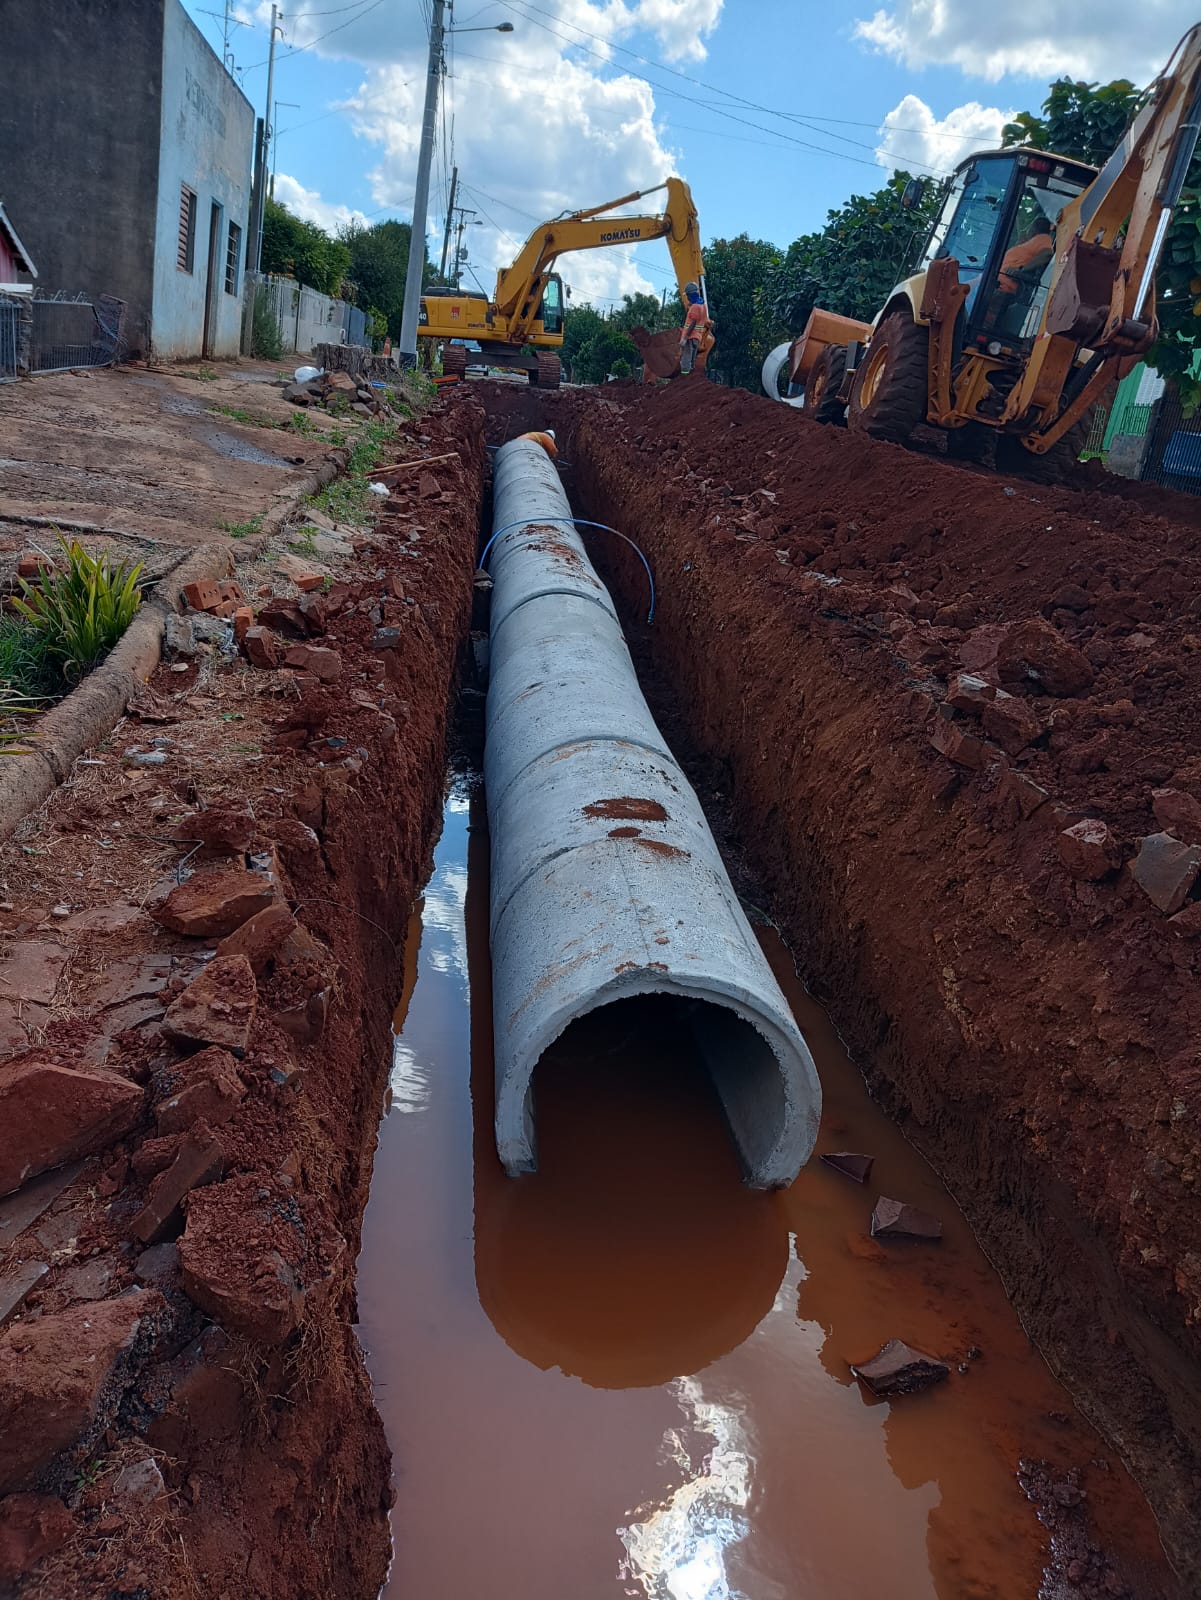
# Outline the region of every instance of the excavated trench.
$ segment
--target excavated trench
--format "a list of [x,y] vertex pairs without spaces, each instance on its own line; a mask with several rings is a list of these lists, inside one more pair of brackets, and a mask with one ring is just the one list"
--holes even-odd
[[[692,1040],[639,999],[607,1007],[566,1032],[538,1066],[539,1172],[506,1179],[494,1143],[486,817],[478,696],[469,692],[433,875],[409,934],[389,1094],[364,1226],[357,1287],[361,1332],[394,1459],[393,1566],[384,1594],[638,1595],[650,1600],[784,1600],[796,1596],[1022,1600],[1039,1595],[1176,1597],[1196,1587],[1193,1354],[1186,1316],[1191,1191],[1185,1121],[1169,1104],[1171,1207],[1157,1236],[1166,1272],[1138,1244],[1144,1196],[1102,1201],[1165,1147],[1164,1123],[1136,1108],[1164,1091],[1145,1057],[1150,935],[1137,888],[1063,878],[1053,830],[1004,798],[1004,773],[952,764],[929,744],[926,716],[940,695],[934,644],[1037,612],[1035,561],[1007,550],[1016,599],[977,550],[934,540],[939,606],[957,583],[972,614],[932,642],[913,526],[980,506],[1060,521],[1073,506],[1094,526],[1146,524],[1147,508],[1092,489],[1031,493],[887,451],[875,517],[901,549],[874,567],[863,549],[874,528],[839,435],[786,436],[779,411],[746,399],[701,388],[702,414],[690,416],[676,392],[548,395],[472,384],[489,408],[493,444],[533,426],[555,426],[572,507],[637,539],[655,570],[660,609],[646,629],[644,569],[603,536],[588,545],[619,606],[652,709],[692,781],[823,1080],[820,1152],[863,1151],[876,1163],[864,1188],[816,1160],[780,1193],[747,1190]],[[875,1401],[849,1372],[893,1337],[948,1362],[948,1379],[925,1394]],[[891,1245],[870,1238],[869,1217],[883,1194],[940,1216],[941,1244]],[[1181,961],[1160,964],[1159,995],[1175,1006],[1159,1051],[1175,1060],[1195,1000]],[[1029,758],[1031,785],[1062,775],[1059,826],[1079,815],[1081,777],[1060,745]],[[1139,780],[1092,780],[1123,838],[1140,824]],[[1195,534],[1154,524],[1170,561],[1188,564]],[[1142,963],[1136,980],[1113,981],[1107,939]],[[1171,1576],[1149,1508],[1119,1456],[1149,1494],[1187,1591]],[[883,621],[888,588],[916,641]],[[1179,1072],[1171,1090],[1192,1116],[1194,1087]],[[811,479],[781,482],[795,449]],[[1158,736],[1169,697],[1160,691],[1148,708]]]

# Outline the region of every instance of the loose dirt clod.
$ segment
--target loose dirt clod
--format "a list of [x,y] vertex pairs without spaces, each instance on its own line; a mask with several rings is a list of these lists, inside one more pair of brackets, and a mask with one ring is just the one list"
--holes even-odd
[[850,1370],[875,1394],[882,1397],[917,1393],[945,1380],[950,1374],[949,1366],[937,1359],[914,1349],[894,1338],[887,1342],[876,1356],[867,1362],[851,1365]]

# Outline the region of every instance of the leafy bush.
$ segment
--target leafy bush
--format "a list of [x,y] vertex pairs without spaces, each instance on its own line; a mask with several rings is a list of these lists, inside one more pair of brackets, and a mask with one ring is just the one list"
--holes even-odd
[[97,663],[124,634],[141,603],[140,578],[142,563],[129,567],[123,562],[114,564],[108,551],[92,557],[77,541],[68,541],[59,536],[66,567],[44,567],[39,586],[20,579],[23,596],[12,601],[19,614],[44,636],[47,652],[68,680],[77,679]]
[[36,715],[42,708],[9,684],[0,684],[0,754],[19,754],[28,753],[28,741],[38,735],[32,732],[23,732],[18,725],[19,719]]
[[23,617],[3,614],[0,618],[0,690],[9,690],[19,699],[37,699],[53,696],[62,689],[61,675],[50,655],[45,633],[32,625]]

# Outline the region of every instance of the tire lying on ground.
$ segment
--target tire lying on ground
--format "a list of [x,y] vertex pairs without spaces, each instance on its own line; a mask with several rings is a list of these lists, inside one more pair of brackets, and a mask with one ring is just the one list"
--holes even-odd
[[902,443],[926,416],[928,391],[928,328],[914,322],[910,312],[903,308],[886,315],[876,327],[854,377],[847,414],[850,429],[881,439]]

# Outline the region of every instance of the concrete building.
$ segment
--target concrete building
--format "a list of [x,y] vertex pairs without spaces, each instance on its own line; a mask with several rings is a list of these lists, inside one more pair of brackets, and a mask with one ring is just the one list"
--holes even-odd
[[252,107],[176,0],[2,0],[4,71],[0,102],[0,173],[10,214],[21,218],[21,238],[39,267],[39,290],[115,295],[126,303],[125,340],[130,353],[168,358],[238,354],[255,121]]

